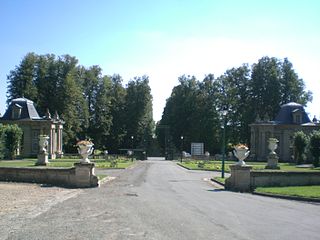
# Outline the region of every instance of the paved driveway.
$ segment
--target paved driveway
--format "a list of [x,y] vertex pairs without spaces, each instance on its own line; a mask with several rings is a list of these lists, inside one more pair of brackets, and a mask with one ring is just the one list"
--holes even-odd
[[[20,214],[13,218],[6,215],[0,219],[0,239],[157,239],[161,240],[170,239],[192,240],[199,239],[314,239],[320,239],[319,223],[320,219],[320,205],[263,197],[259,196],[222,191],[216,188],[207,179],[218,173],[209,172],[189,171],[180,167],[169,161],[147,161],[137,163],[134,167],[121,171],[110,171],[109,174],[116,176],[116,179],[103,185],[99,188],[81,190],[72,197],[45,208],[40,205],[38,214],[33,216]],[[16,226],[9,231],[4,223]]]

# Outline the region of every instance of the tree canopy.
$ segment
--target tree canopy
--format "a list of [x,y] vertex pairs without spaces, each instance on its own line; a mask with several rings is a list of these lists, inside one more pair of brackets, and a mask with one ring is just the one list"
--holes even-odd
[[15,98],[24,97],[34,101],[39,114],[43,116],[48,109],[51,113],[56,113],[65,121],[64,132],[64,147],[66,152],[70,152],[75,151],[75,142],[81,139],[88,138],[93,140],[97,148],[102,149],[108,149],[111,153],[116,152],[121,148],[129,148],[129,139],[131,135],[135,136],[136,145],[141,145],[153,135],[152,103],[151,90],[149,86],[149,80],[147,76],[135,77],[129,82],[127,86],[123,86],[122,79],[119,75],[102,75],[102,69],[96,65],[87,68],[78,64],[78,60],[70,55],[56,56],[52,54],[42,55],[38,55],[34,53],[28,53],[16,67],[9,74],[7,78],[8,82],[8,102]]
[[[167,100],[159,126],[166,126],[170,131],[170,136],[164,136],[164,131],[160,129],[156,130],[163,147],[167,144],[168,139],[171,139],[176,149],[179,149],[181,144],[180,136],[185,136],[184,141],[189,147],[191,142],[204,142],[207,150],[214,153],[220,152],[221,144],[221,130],[223,125],[223,121],[226,120],[226,143],[235,144],[240,142],[250,144],[250,132],[249,125],[258,117],[268,120],[274,119],[279,110],[281,105],[293,101],[305,105],[312,100],[312,93],[305,90],[305,86],[303,80],[299,78],[288,59],[281,60],[276,58],[262,57],[259,61],[251,66],[244,64],[240,67],[228,69],[223,75],[216,78],[212,74],[208,74],[202,81],[197,80],[194,76],[184,76],[179,77],[179,84],[173,88],[171,95]],[[226,117],[222,115],[223,109],[227,111]]]
[[[64,133],[64,147],[67,152],[74,151],[75,142],[80,139],[89,138],[93,140],[97,148],[116,152],[121,148],[130,148],[132,144],[137,148],[148,148],[153,140],[155,124],[152,118],[152,97],[148,76],[139,76],[132,78],[125,86],[121,75],[102,75],[102,69],[97,65],[86,67],[79,65],[77,59],[71,55],[56,56],[52,54],[40,55],[33,53],[28,53],[22,60],[8,75],[8,102],[17,97],[26,97],[34,102],[40,115],[44,115],[48,109],[52,113],[57,112],[65,122]],[[226,121],[226,143],[232,144],[240,142],[250,144],[250,133],[249,126],[256,118],[273,119],[279,110],[281,105],[293,101],[305,105],[313,99],[310,91],[306,91],[304,82],[296,73],[291,62],[286,58],[282,60],[265,56],[251,66],[244,64],[239,67],[229,69],[223,74],[217,78],[212,74],[207,74],[203,80],[198,80],[195,76],[183,75],[178,78],[179,84],[174,87],[163,111],[162,118],[157,124],[156,132],[160,145],[164,148],[178,149],[182,147],[188,151],[191,142],[205,142],[206,150],[213,153],[220,152],[221,144],[221,134],[223,122]],[[227,115],[223,116],[222,111],[227,110]]]

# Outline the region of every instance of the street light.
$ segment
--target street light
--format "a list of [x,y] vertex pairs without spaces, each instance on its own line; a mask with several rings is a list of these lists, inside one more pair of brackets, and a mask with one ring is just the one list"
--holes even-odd
[[181,141],[181,147],[180,145],[181,154],[181,162],[182,164],[183,156],[183,141],[184,137],[182,136],[180,137]]
[[223,131],[222,152],[222,163],[221,174],[221,178],[224,178],[225,168],[225,136],[226,120],[227,110],[223,110],[222,112],[223,120]]
[[133,161],[133,154],[134,156],[133,146],[134,136],[131,136],[131,153],[132,151],[131,157],[131,161]]

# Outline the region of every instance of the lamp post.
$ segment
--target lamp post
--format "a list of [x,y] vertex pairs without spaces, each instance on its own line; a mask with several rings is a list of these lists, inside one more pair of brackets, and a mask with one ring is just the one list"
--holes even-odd
[[222,148],[222,163],[221,174],[221,178],[224,178],[225,168],[225,135],[226,129],[225,131],[226,125],[226,120],[227,110],[223,110],[222,112],[223,118],[223,131]]
[[133,154],[134,156],[133,146],[134,136],[131,136],[131,161],[133,161]]
[[182,136],[180,137],[181,141],[181,147],[180,145],[181,154],[181,164],[183,160],[183,141],[184,137]]

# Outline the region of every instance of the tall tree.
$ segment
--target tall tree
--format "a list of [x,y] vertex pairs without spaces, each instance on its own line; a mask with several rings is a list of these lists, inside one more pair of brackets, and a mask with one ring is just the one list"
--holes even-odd
[[106,76],[101,79],[97,90],[91,115],[90,131],[94,140],[96,147],[101,148],[106,148],[107,138],[109,137],[112,124],[111,105],[111,82],[110,77]]
[[7,77],[8,85],[8,89],[7,93],[8,97],[6,102],[9,103],[15,98],[21,97],[25,97],[31,99],[37,99],[37,88],[35,87],[36,71],[36,64],[38,60],[38,56],[33,53],[28,53],[22,60],[19,66],[16,66],[14,70],[10,71],[9,75]]
[[[173,88],[171,95],[168,99],[160,122],[157,130],[157,134],[160,144],[164,147],[170,146],[171,140],[176,149],[180,149],[181,141],[181,136],[183,136],[183,149],[188,151],[188,147],[191,142],[204,142],[206,150],[213,152],[217,151],[220,140],[218,136],[218,132],[220,128],[219,118],[216,104],[217,90],[213,74],[208,74],[203,82],[199,82],[194,76],[184,76],[179,77],[179,85]],[[160,126],[167,126],[164,128]]]
[[131,136],[135,137],[134,138],[134,146],[139,146],[143,147],[147,145],[151,138],[152,138],[154,125],[153,120],[152,100],[151,89],[149,85],[149,80],[148,76],[144,76],[140,77],[136,77],[128,83],[126,96],[125,101],[126,123],[127,137],[126,135],[124,143],[127,147],[131,145]]
[[255,116],[259,115],[259,116],[269,120],[274,119],[280,108],[281,100],[281,91],[280,74],[281,70],[280,67],[281,65],[278,59],[275,58],[263,57],[257,63],[252,65],[251,84],[251,103],[254,108],[254,112],[253,112]]
[[233,143],[237,143],[241,142],[248,143],[249,137],[249,128],[248,124],[252,123],[253,120],[251,116],[252,109],[250,105],[250,98],[251,94],[248,94],[250,90],[250,71],[249,66],[245,64],[240,67],[227,70],[224,74],[217,79],[216,83],[218,91],[216,98],[217,104],[219,111],[220,115],[220,119],[224,118],[221,115],[223,109],[227,111],[226,119],[227,118],[227,135],[233,136],[229,140]]
[[99,85],[102,81],[102,69],[98,66],[97,65],[89,67],[89,69],[83,69],[80,71],[84,71],[83,77],[82,82],[83,80],[83,88],[84,94],[88,104],[90,116],[92,115],[95,110],[94,108],[96,105],[95,100],[96,102],[97,95],[96,97],[99,87]]
[[63,98],[64,102],[59,109],[61,114],[62,119],[65,121],[64,132],[65,148],[67,152],[74,152],[77,139],[81,139],[86,138],[87,134],[86,130],[88,126],[88,110],[87,103],[84,98],[81,89],[80,85],[77,84],[76,79],[76,74],[75,70],[70,72],[69,72],[63,82],[62,88],[60,90],[59,95]]
[[123,81],[121,75],[115,74],[109,78],[111,78],[110,100],[111,102],[110,109],[110,113],[112,117],[112,126],[110,130],[110,136],[106,140],[106,146],[110,152],[114,153],[118,152],[118,149],[128,147],[123,145],[124,140],[126,136],[127,132],[125,122],[126,124],[126,112],[125,108],[126,102],[125,103],[126,95],[126,90],[122,83]]
[[285,58],[283,62],[281,64],[281,75],[280,79],[281,85],[281,100],[280,104],[283,104],[291,102],[297,102],[303,105],[305,105],[312,100],[312,93],[309,91],[305,91],[305,85],[302,79],[300,79],[295,71],[294,71],[292,63],[286,58]]

